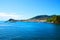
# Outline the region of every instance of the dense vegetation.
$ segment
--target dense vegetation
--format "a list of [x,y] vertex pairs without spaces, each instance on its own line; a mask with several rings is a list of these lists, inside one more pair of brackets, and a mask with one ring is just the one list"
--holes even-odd
[[52,17],[47,19],[47,22],[57,23],[60,24],[60,15],[53,15]]

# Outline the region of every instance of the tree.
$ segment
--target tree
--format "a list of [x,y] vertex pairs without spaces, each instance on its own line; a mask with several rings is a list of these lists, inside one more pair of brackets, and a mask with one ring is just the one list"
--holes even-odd
[[60,24],[60,15],[53,15],[52,17],[47,19],[47,22],[51,22]]

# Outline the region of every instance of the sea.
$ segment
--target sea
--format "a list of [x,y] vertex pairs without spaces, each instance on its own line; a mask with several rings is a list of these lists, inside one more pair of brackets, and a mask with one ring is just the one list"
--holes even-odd
[[60,40],[60,24],[49,23],[45,22],[0,22],[0,40]]

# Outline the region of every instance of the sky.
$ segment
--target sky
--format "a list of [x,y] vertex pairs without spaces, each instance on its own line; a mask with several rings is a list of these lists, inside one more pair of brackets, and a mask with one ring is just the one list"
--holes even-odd
[[10,19],[11,18],[21,20],[22,19],[26,19],[39,15],[60,15],[60,0],[0,0],[0,21],[4,21]]

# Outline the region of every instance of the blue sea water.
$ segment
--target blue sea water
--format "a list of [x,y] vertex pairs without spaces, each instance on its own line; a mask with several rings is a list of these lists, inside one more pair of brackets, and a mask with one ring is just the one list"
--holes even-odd
[[16,22],[12,23],[10,22],[0,22],[0,40],[60,40],[60,25],[58,24],[47,23],[39,22]]

